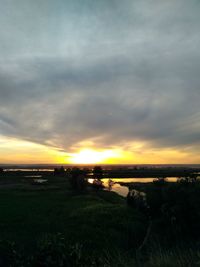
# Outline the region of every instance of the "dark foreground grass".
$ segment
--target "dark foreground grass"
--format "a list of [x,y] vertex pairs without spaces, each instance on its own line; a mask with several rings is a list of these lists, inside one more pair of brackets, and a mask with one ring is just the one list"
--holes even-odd
[[[54,243],[54,247],[59,246],[67,248],[75,246],[75,254],[81,247],[81,253],[96,257],[107,251],[112,254],[115,251],[125,251],[131,248],[139,246],[145,233],[147,223],[145,218],[142,214],[127,207],[125,200],[114,193],[101,191],[97,192],[87,192],[83,194],[78,194],[72,191],[67,183],[56,183],[52,182],[47,186],[18,186],[10,188],[5,187],[0,189],[0,237],[1,243],[0,252],[5,253],[6,250],[17,251],[25,257],[30,257],[36,255],[41,248],[46,246],[46,250],[50,249],[47,244]],[[56,188],[51,188],[53,183]],[[68,254],[72,253],[68,251]]]
[[33,185],[22,180],[14,179],[16,185],[9,188],[5,186],[0,187],[0,267],[23,267],[61,267],[65,266],[84,267],[88,266],[101,267],[127,267],[131,266],[164,267],[200,266],[200,249],[189,244],[185,246],[165,247],[154,239],[159,231],[160,241],[166,231],[161,228],[157,231],[160,223],[154,222],[153,231],[147,244],[142,251],[138,250],[145,237],[149,222],[147,217],[135,209],[127,206],[125,199],[112,192],[98,191],[100,192],[87,191],[82,194],[72,191],[68,183],[65,178],[49,177],[49,184],[44,186]]
[[108,192],[103,192],[96,194],[92,194],[74,195],[64,190],[49,190],[25,191],[10,189],[3,189],[0,194],[0,233],[1,239],[13,240],[18,243],[23,241],[24,244],[28,245],[32,245],[37,238],[44,234],[60,232],[73,239],[74,236],[81,239],[82,238],[81,233],[90,233],[94,231],[94,235],[90,236],[96,238],[95,242],[102,239],[102,235],[98,236],[97,231],[105,231],[104,239],[108,237],[110,231],[114,231],[127,230],[124,228],[128,222],[134,223],[132,222],[142,221],[141,217],[136,213],[134,213],[125,205],[124,201],[119,198],[118,203],[111,203],[115,196],[111,197],[109,201],[107,196]]

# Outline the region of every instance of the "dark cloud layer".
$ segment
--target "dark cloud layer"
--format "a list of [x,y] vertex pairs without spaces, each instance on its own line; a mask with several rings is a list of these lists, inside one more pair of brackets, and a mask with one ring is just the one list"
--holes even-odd
[[199,32],[200,20],[199,14],[200,6],[199,1],[159,1],[155,0],[147,1],[43,1],[7,1],[1,0],[2,8],[0,12],[0,29],[1,33],[0,42],[0,134],[49,145],[68,151],[78,143],[85,140],[93,140],[97,146],[107,148],[111,146],[126,146],[135,141],[144,141],[154,148],[173,147],[180,149],[187,147],[196,149],[200,144],[200,124],[199,120],[200,84],[199,76],[200,70],[200,56],[199,52],[200,40]]

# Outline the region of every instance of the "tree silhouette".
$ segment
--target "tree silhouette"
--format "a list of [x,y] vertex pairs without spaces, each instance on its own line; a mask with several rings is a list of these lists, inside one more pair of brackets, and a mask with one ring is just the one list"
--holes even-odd
[[65,174],[65,170],[63,166],[59,167],[61,168],[54,168],[54,175],[61,175],[59,176],[63,175],[64,176]]
[[87,174],[85,170],[82,170],[76,167],[75,167],[73,168],[72,168],[71,172],[70,183],[73,189],[78,191],[81,192],[85,190],[87,182],[86,180],[86,176]]
[[101,166],[95,166],[93,170],[93,174],[94,178],[98,179],[99,180],[103,178],[103,170]]

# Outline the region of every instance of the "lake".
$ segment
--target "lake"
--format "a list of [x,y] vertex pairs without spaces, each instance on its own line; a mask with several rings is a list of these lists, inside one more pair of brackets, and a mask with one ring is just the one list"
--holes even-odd
[[[105,188],[104,190],[115,192],[120,195],[124,197],[126,197],[129,191],[129,189],[127,186],[123,186],[119,184],[122,183],[147,183],[154,182],[152,181],[156,179],[154,178],[113,178],[111,179],[107,178],[103,178],[105,179],[101,179]],[[167,180],[169,182],[175,182],[177,181],[177,177],[168,177]],[[93,183],[94,179],[88,179],[89,184],[90,183]]]

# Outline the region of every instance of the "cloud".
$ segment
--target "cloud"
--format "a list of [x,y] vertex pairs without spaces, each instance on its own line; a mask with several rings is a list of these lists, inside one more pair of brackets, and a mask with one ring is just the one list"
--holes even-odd
[[[132,149],[132,142],[142,142],[152,149],[174,148],[182,150],[187,148],[194,151],[200,144],[200,127],[199,118],[200,84],[199,80],[200,60],[199,52],[200,38],[198,32],[200,21],[198,14],[199,3],[195,1],[171,1],[163,2],[155,0],[149,1],[114,1],[97,3],[93,1],[89,1],[73,3],[69,1],[44,1],[40,9],[38,1],[20,1],[17,6],[11,0],[9,5],[4,1],[4,11],[2,11],[0,31],[4,33],[0,39],[2,54],[0,65],[0,134],[51,146],[66,151],[72,150],[82,142],[94,142],[96,147],[108,148],[117,146]],[[5,16],[9,11],[10,17]]]

